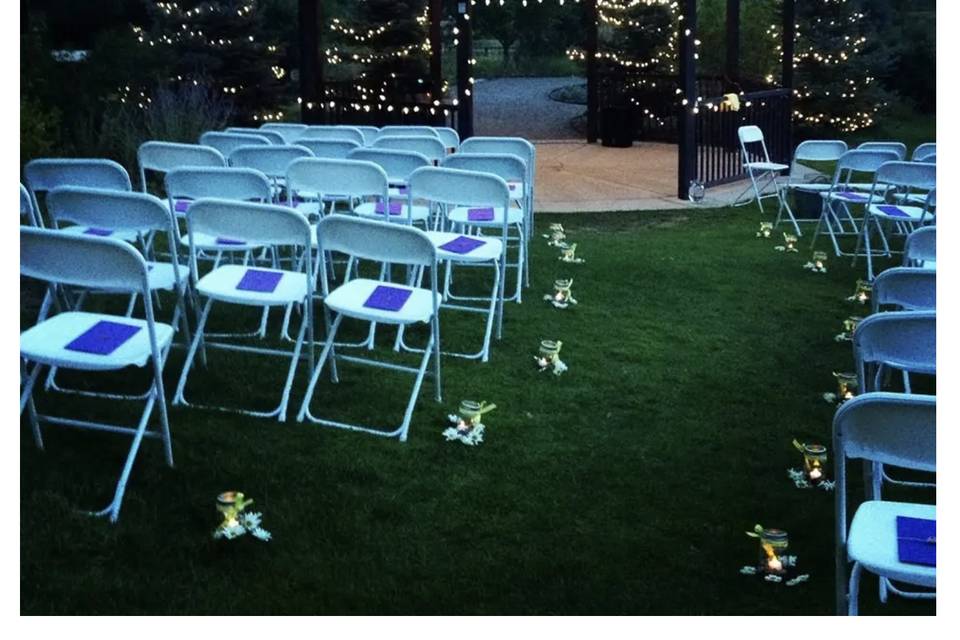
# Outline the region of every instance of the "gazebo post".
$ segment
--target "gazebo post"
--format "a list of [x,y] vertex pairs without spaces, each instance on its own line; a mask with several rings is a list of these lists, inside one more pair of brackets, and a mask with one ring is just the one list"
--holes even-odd
[[473,87],[472,78],[473,74],[472,65],[473,52],[472,21],[470,14],[470,0],[457,0],[457,14],[456,18],[457,34],[457,97],[458,101],[457,120],[457,127],[460,138],[464,140],[473,136]]
[[[443,93],[442,60],[442,34],[441,25],[443,0],[429,0],[429,39],[431,51],[430,63],[431,97],[432,101],[442,101],[444,97]],[[433,118],[434,125],[442,119],[442,110],[440,110],[439,115]]]
[[740,76],[740,38],[741,4],[740,0],[727,0],[726,5],[726,60],[725,71],[728,79],[733,82],[739,82]]
[[323,0],[298,0],[298,12],[300,43],[300,60],[299,77],[301,104],[301,121],[308,124],[316,124],[322,120],[322,103],[323,65],[321,43],[323,13],[322,8]]
[[679,87],[683,97],[682,104],[678,106],[679,141],[678,158],[678,198],[687,200],[690,182],[696,178],[696,117],[692,111],[697,105],[695,43],[697,28],[697,0],[682,0],[682,20],[679,26]]
[[597,0],[585,0],[584,13],[586,37],[585,47],[586,63],[587,97],[587,143],[595,143],[599,138],[598,125],[599,98],[598,91],[598,66],[597,61],[599,20]]
[[783,0],[783,34],[782,49],[783,53],[782,68],[782,88],[790,90],[790,99],[788,103],[788,108],[791,115],[791,125],[787,127],[786,136],[786,148],[790,154],[793,150],[793,131],[792,120],[794,93],[794,64],[796,29],[795,0]]

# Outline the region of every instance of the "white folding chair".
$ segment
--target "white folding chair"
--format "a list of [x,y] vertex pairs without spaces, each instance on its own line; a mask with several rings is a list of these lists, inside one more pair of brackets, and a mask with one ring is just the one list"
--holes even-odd
[[364,138],[363,146],[371,146],[379,134],[380,128],[373,126],[368,126],[354,125],[354,128],[358,129],[362,134]]
[[340,159],[344,159],[354,150],[362,147],[363,145],[351,140],[339,138],[323,139],[319,139],[301,138],[296,144],[308,148],[316,158]]
[[199,139],[199,144],[217,149],[225,158],[229,158],[230,154],[237,148],[245,146],[272,145],[270,139],[263,135],[246,133],[213,131],[209,131],[202,134]]
[[873,283],[871,294],[874,314],[878,312],[884,307],[893,307],[897,310],[911,311],[936,310],[936,270],[904,267],[894,267],[879,274]]
[[21,226],[23,222],[24,217],[30,226],[40,226],[37,221],[35,214],[31,197],[25,186],[21,182],[19,186],[20,190],[20,210]]
[[903,386],[907,393],[911,393],[910,374],[936,375],[936,312],[932,310],[890,312],[873,314],[859,322],[853,336],[854,353],[858,376],[859,389],[866,391],[881,391],[883,377],[888,368],[902,372]]
[[[739,126],[738,133],[743,163],[743,168],[747,171],[751,184],[734,201],[734,206],[744,206],[756,200],[763,215],[763,209],[762,200],[768,198],[777,198],[781,209],[784,207],[783,198],[779,181],[781,172],[790,170],[790,166],[771,161],[762,130],[757,125]],[[755,196],[745,201],[740,199],[752,188]],[[764,193],[770,185],[774,186],[772,192]]]
[[844,141],[832,140],[807,140],[797,146],[791,163],[787,181],[782,187],[783,191],[774,228],[778,227],[785,213],[792,224],[799,238],[802,234],[799,223],[789,205],[789,192],[813,193],[818,194],[830,189],[830,183],[826,182],[820,183],[806,182],[803,176],[796,176],[796,168],[806,162],[836,162],[847,150],[847,145]]
[[448,127],[433,127],[437,135],[443,143],[447,150],[448,154],[458,152],[460,145],[460,138],[458,133],[455,129]]
[[298,123],[265,123],[260,126],[260,129],[274,132],[282,136],[286,144],[292,144],[301,136],[303,131],[307,129],[307,125]]
[[[439,208],[446,222],[441,230],[426,232],[435,249],[437,258],[445,267],[442,308],[484,314],[486,318],[483,341],[479,351],[472,353],[445,351],[444,355],[488,361],[494,317],[498,317],[497,338],[501,338],[506,262],[506,247],[509,224],[508,218],[501,215],[496,225],[493,220],[477,225],[471,220],[470,209],[476,207],[476,211],[490,212],[493,219],[493,210],[509,207],[510,196],[506,181],[497,175],[446,168],[427,167],[418,170],[410,176],[410,198],[424,200]],[[450,287],[454,265],[493,268],[493,279],[489,295],[485,297],[458,298],[462,300],[488,300],[485,308],[451,302]],[[397,336],[396,347],[410,351],[418,351],[405,344],[403,326]],[[470,228],[494,230],[499,236],[468,233]],[[453,214],[461,210],[467,211],[467,221]]]
[[[298,418],[319,424],[406,440],[414,407],[431,359],[435,362],[433,374],[437,402],[442,400],[441,385],[439,311],[440,297],[437,284],[437,256],[434,246],[424,232],[409,226],[337,215],[321,219],[317,231],[320,252],[339,252],[355,258],[430,270],[431,288],[427,289],[363,278],[350,279],[330,292],[324,261],[321,261],[321,282],[324,298],[324,317],[328,328],[326,342],[312,375]],[[331,380],[338,383],[337,360],[368,365],[415,374],[415,381],[400,426],[389,431],[367,426],[336,421],[315,416],[310,408],[320,375],[329,357]],[[337,354],[334,341],[344,317],[380,324],[403,326],[418,323],[430,323],[430,335],[418,368],[366,358]]]
[[214,148],[205,146],[157,141],[147,141],[138,147],[138,164],[142,191],[147,194],[147,171],[153,171],[164,174],[174,169],[186,167],[227,167],[226,157]]
[[[916,206],[907,202],[906,198],[902,198],[900,203],[894,204],[885,201],[884,194],[895,191],[902,196],[908,196],[918,190],[928,193],[936,187],[936,165],[924,163],[902,162],[887,162],[879,167],[875,174],[875,187],[870,193],[854,256],[853,264],[860,255],[866,256],[868,280],[874,279],[873,261],[874,255],[890,257],[893,252],[890,247],[885,226],[905,236],[918,227],[923,226],[933,220],[935,214],[926,205]],[[883,249],[874,250],[871,246],[871,230],[876,230]]]
[[836,256],[849,256],[854,254],[849,251],[842,251],[839,242],[840,238],[859,234],[863,215],[858,218],[851,207],[865,207],[870,200],[874,182],[867,184],[853,182],[865,174],[873,177],[880,166],[896,158],[896,154],[888,150],[853,150],[845,153],[839,158],[830,187],[822,194],[823,202],[820,218],[814,231],[811,246],[813,248],[821,234],[829,235]]
[[407,181],[410,175],[416,170],[423,167],[431,166],[430,160],[422,154],[416,152],[366,147],[352,151],[347,159],[373,162],[383,168],[387,174],[390,185],[389,197],[394,198],[399,197],[406,198],[408,194]]
[[928,226],[917,229],[907,236],[904,247],[904,256],[903,265],[909,267],[916,267],[936,270],[936,226]]
[[907,150],[906,145],[900,142],[888,141],[872,141],[861,143],[857,148],[858,150],[873,151],[889,151],[895,153],[897,156],[896,160],[901,161],[905,159]]
[[444,145],[436,135],[428,136],[424,135],[416,136],[412,135],[404,136],[385,135],[381,134],[374,143],[372,148],[414,152],[424,155],[434,165],[438,164],[446,155],[446,149]]
[[307,157],[312,157],[312,152],[305,147],[297,145],[273,145],[269,146],[263,146],[241,147],[234,150],[229,157],[230,166],[256,169],[266,175],[273,183],[275,190],[274,200],[279,201],[284,183],[287,167],[296,159]]
[[911,156],[911,161],[918,162],[923,162],[927,157],[936,155],[937,149],[936,143],[925,143],[917,146]]
[[349,140],[356,143],[361,147],[364,143],[365,139],[363,133],[358,129],[354,127],[338,125],[333,125],[329,126],[310,126],[301,132],[301,136],[296,140],[295,144],[301,144],[305,141],[310,140]]
[[[517,234],[513,236],[509,236],[505,239],[508,243],[505,247],[504,259],[507,259],[506,251],[512,243],[517,249],[517,257],[514,263],[504,262],[504,278],[508,267],[516,267],[517,277],[514,293],[504,299],[521,303],[524,280],[524,274],[528,272],[527,266],[530,229],[526,226],[530,219],[524,207],[527,201],[522,195],[522,185],[527,169],[526,164],[521,158],[511,154],[501,154],[461,152],[445,158],[441,167],[491,174],[499,177],[507,183],[510,196],[509,207],[505,209],[497,203],[493,212],[493,218],[488,221],[469,221],[469,207],[460,207],[452,209],[447,215],[449,221],[464,228],[472,227],[497,229],[505,221],[509,229]],[[446,287],[444,294],[456,298]],[[506,290],[506,280],[502,286]]]
[[403,137],[414,136],[439,137],[435,128],[430,126],[416,125],[387,125],[379,129],[377,137],[395,137],[399,136]]
[[[312,255],[312,231],[304,216],[286,207],[275,205],[236,202],[218,199],[198,199],[187,211],[187,224],[191,238],[206,236],[234,238],[249,244],[291,248],[300,258],[290,262],[298,269],[285,270],[247,267],[243,265],[220,265],[200,278],[197,258],[199,249],[193,242],[190,248],[190,265],[194,288],[200,297],[206,298],[195,335],[184,365],[173,401],[175,405],[201,406],[186,400],[185,389],[198,349],[202,349],[202,358],[206,365],[206,348],[222,349],[265,356],[290,357],[290,363],[279,406],[268,412],[231,407],[206,405],[206,408],[236,412],[259,417],[277,417],[281,422],[285,421],[290,394],[303,343],[307,340],[311,373],[313,364]],[[252,307],[286,307],[292,304],[304,305],[304,312],[293,352],[231,343],[215,343],[205,340],[205,328],[214,303]]]
[[111,160],[101,159],[80,159],[47,158],[31,160],[24,168],[26,186],[29,192],[34,214],[35,226],[45,227],[39,195],[60,186],[76,186],[123,191],[132,191],[132,184],[127,171],[119,164]]
[[265,129],[261,129],[246,127],[227,127],[224,132],[231,133],[237,133],[254,135],[266,138],[271,144],[280,145],[286,144],[284,137],[275,131]]
[[[936,399],[932,396],[880,393],[866,393],[845,402],[837,411],[833,424],[835,470],[836,584],[837,614],[858,615],[859,581],[864,569],[880,578],[880,598],[885,603],[887,590],[908,598],[935,598],[935,592],[906,592],[893,585],[894,581],[930,589],[936,588],[936,567],[901,561],[899,549],[901,539],[898,520],[902,517],[929,520],[936,519],[936,505],[881,501],[879,494],[857,506],[848,530],[847,499],[847,459],[862,459],[865,465],[890,465],[925,472],[936,473]],[[934,539],[907,540],[912,545],[936,545]],[[848,582],[847,567],[852,561],[853,565]]]
[[[132,435],[132,441],[110,505],[92,515],[108,515],[111,522],[117,522],[125,490],[143,437],[159,437],[163,441],[167,465],[174,465],[162,378],[165,355],[173,336],[173,327],[155,321],[150,293],[148,268],[142,256],[127,243],[109,238],[67,235],[51,230],[20,227],[20,275],[46,281],[53,288],[59,285],[123,291],[143,296],[146,320],[77,311],[66,311],[53,316],[40,318],[38,323],[20,335],[20,355],[28,368],[20,397],[20,413],[27,409],[36,445],[42,450],[44,446],[39,423],[74,427]],[[117,370],[132,366],[143,367],[150,363],[153,369],[152,388],[136,426],[132,427],[74,418],[41,414],[37,412],[33,393],[42,367],[58,367],[91,372]],[[153,410],[159,404],[160,431],[147,429]]]

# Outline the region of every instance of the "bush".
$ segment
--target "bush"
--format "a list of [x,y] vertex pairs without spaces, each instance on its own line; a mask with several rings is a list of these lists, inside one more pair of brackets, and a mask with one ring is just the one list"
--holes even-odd
[[44,106],[41,102],[29,98],[21,97],[20,102],[20,159],[22,164],[36,158],[48,155],[58,145],[60,138],[60,113],[56,109]]

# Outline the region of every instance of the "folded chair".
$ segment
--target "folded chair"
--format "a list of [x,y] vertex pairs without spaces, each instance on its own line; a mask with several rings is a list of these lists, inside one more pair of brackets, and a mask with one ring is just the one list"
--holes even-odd
[[264,135],[247,133],[229,132],[209,131],[202,134],[199,139],[199,144],[217,149],[225,158],[229,158],[230,154],[237,148],[245,146],[272,145],[271,140]]
[[[440,298],[437,287],[437,255],[433,244],[425,233],[411,226],[333,215],[320,220],[317,231],[320,251],[340,252],[359,259],[429,269],[431,287],[427,289],[362,278],[350,279],[330,292],[324,261],[321,261],[321,283],[324,295],[324,317],[328,329],[326,342],[312,376],[298,418],[319,424],[406,440],[414,407],[431,359],[435,362],[433,374],[437,402],[441,401],[440,337],[438,313]],[[400,426],[390,430],[383,430],[368,426],[340,422],[314,416],[310,408],[320,375],[329,358],[332,382],[338,382],[337,360],[365,364],[415,374],[415,380]],[[344,317],[381,324],[402,326],[417,323],[430,323],[430,335],[420,364],[417,368],[365,358],[337,354],[335,347],[336,335]]]
[[[766,198],[777,198],[782,209],[784,205],[779,178],[781,173],[790,169],[788,165],[777,163],[771,161],[762,130],[754,125],[739,127],[738,134],[743,162],[743,166],[747,173],[755,196],[747,201],[741,201],[742,196],[749,191],[750,186],[734,200],[734,206],[742,206],[750,204],[755,198],[763,215],[762,200]],[[773,192],[764,193],[769,185],[773,186]]]
[[[838,614],[857,615],[860,578],[864,570],[877,575],[881,584],[880,600],[885,603],[887,590],[908,598],[935,598],[935,592],[905,592],[894,586],[891,580],[934,590],[936,586],[936,567],[902,560],[899,549],[902,539],[916,534],[900,528],[908,523],[900,522],[900,518],[936,520],[936,505],[882,501],[879,495],[858,505],[848,529],[847,500],[847,459],[862,459],[866,465],[889,465],[926,472],[936,472],[936,400],[933,396],[881,393],[868,393],[854,398],[840,406],[834,418],[833,430],[835,470],[836,584],[836,604]],[[906,541],[911,548],[936,554],[936,540],[922,537]],[[852,561],[853,566],[848,581],[847,568]]]
[[[507,240],[509,224],[508,217],[492,213],[510,206],[510,193],[505,181],[496,175],[445,168],[428,167],[415,171],[410,178],[410,197],[427,201],[441,210],[445,223],[440,231],[431,231],[426,234],[436,250],[437,259],[445,266],[443,303],[441,308],[485,314],[486,320],[481,349],[476,353],[442,352],[446,355],[488,361],[494,317],[497,316],[497,338],[501,338]],[[490,293],[486,298],[459,298],[471,300],[488,300],[486,308],[453,303],[449,292],[453,265],[491,268],[493,275]],[[476,226],[469,220],[471,210],[490,212],[491,221]],[[397,347],[412,351],[404,342],[404,332],[401,326],[397,339]],[[472,228],[493,230],[492,235],[482,235],[468,231]],[[418,278],[422,282],[422,271]],[[519,159],[513,158],[519,166]]]
[[434,165],[438,164],[446,155],[446,148],[436,135],[415,135],[395,136],[382,134],[374,143],[372,148],[415,152],[424,156]]
[[27,188],[30,194],[36,226],[42,227],[46,226],[43,219],[39,196],[59,186],[75,186],[122,191],[132,191],[132,184],[127,171],[120,165],[112,160],[100,159],[81,159],[46,158],[29,161],[23,170]]
[[904,267],[895,267],[887,270],[879,274],[873,284],[871,294],[874,314],[884,307],[893,307],[897,310],[911,311],[930,310],[936,310],[936,270]]
[[292,144],[298,139],[307,128],[307,125],[296,123],[266,123],[260,126],[260,129],[274,132],[282,136],[286,144]]
[[[934,214],[926,205],[917,206],[904,201],[898,204],[890,204],[884,200],[883,193],[897,191],[902,196],[908,196],[918,190],[930,193],[936,186],[936,165],[924,163],[900,162],[887,162],[879,167],[875,174],[875,188],[870,192],[865,214],[854,255],[854,265],[860,255],[866,256],[868,280],[874,279],[873,259],[875,255],[891,256],[892,252],[885,228],[905,236],[918,227],[923,226],[933,220]],[[875,250],[871,245],[871,230],[875,230],[882,247]]]
[[[298,256],[290,270],[253,268],[242,265],[220,265],[200,278],[197,260],[199,249],[193,241],[190,247],[190,266],[194,287],[200,297],[205,299],[195,335],[185,362],[174,398],[175,405],[190,405],[185,396],[185,389],[198,349],[214,348],[255,354],[259,356],[276,356],[290,358],[290,363],[279,405],[271,411],[258,411],[222,406],[207,406],[213,409],[237,412],[260,417],[277,417],[281,422],[285,421],[289,397],[303,344],[306,338],[310,355],[309,362],[313,366],[313,313],[311,304],[313,285],[311,254],[312,231],[305,217],[287,207],[253,203],[242,203],[219,199],[199,199],[192,204],[187,213],[187,224],[191,239],[206,236],[232,238],[248,244],[291,248]],[[213,343],[205,340],[205,328],[214,303],[250,307],[286,307],[292,304],[304,304],[305,311],[292,353],[282,350],[231,343]]]
[[[68,311],[40,319],[38,323],[20,335],[20,356],[26,364],[26,375],[20,397],[20,413],[27,409],[36,445],[42,450],[44,445],[39,424],[44,423],[132,435],[132,442],[111,503],[93,515],[108,515],[111,522],[117,521],[127,483],[143,437],[158,437],[163,441],[167,465],[174,465],[162,378],[164,359],[173,335],[173,327],[155,321],[149,284],[148,268],[142,256],[127,243],[109,238],[67,235],[51,230],[20,227],[20,275],[47,281],[52,289],[60,285],[115,290],[140,295],[144,301],[145,320],[78,311]],[[149,364],[153,367],[153,386],[137,424],[133,427],[102,423],[90,420],[39,414],[32,395],[42,367],[58,367],[92,372],[118,370],[131,366],[143,367]],[[147,430],[155,406],[159,406],[160,430]]]
[[787,181],[783,186],[783,191],[777,216],[774,226],[778,227],[785,214],[793,226],[798,236],[802,235],[798,221],[789,205],[789,192],[821,193],[830,189],[830,182],[816,183],[806,182],[794,175],[794,169],[805,162],[836,162],[847,150],[847,145],[844,141],[832,140],[809,140],[803,142],[796,148]]
[[267,139],[271,144],[280,145],[286,144],[286,142],[282,135],[274,131],[266,129],[261,129],[245,127],[228,127],[224,132],[231,133],[239,133],[256,135]]
[[868,191],[872,190],[874,182],[866,185],[854,181],[866,174],[872,178],[881,165],[896,159],[896,154],[891,151],[852,150],[845,153],[839,158],[830,187],[822,194],[823,202],[821,214],[814,232],[811,247],[815,247],[817,240],[822,233],[829,236],[836,256],[848,256],[853,254],[840,248],[839,238],[857,235],[860,231],[859,221],[863,216],[854,215],[853,207],[865,207],[871,199],[871,193],[865,193],[859,188],[860,184]]
[[302,132],[300,136],[295,143],[300,144],[308,140],[349,140],[363,146],[365,139],[363,133],[358,129],[354,127],[344,126],[310,126]]
[[928,226],[917,229],[907,236],[904,247],[904,255],[903,266],[936,269],[936,226]]

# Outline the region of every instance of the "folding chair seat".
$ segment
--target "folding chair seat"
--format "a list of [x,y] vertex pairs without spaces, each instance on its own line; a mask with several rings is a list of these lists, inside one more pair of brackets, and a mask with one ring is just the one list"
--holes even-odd
[[[906,598],[935,598],[935,591],[907,592],[895,587],[891,580],[933,590],[936,586],[936,567],[907,561],[900,556],[900,518],[936,520],[936,505],[881,501],[879,494],[859,505],[848,528],[847,501],[847,459],[862,459],[865,465],[889,465],[925,472],[936,473],[936,400],[933,396],[881,393],[868,393],[851,399],[838,409],[833,424],[835,470],[836,540],[836,601],[838,614],[858,615],[859,580],[864,569],[880,577],[880,600],[885,603],[888,589]],[[935,537],[908,541],[912,547],[923,549],[930,544],[935,557]],[[853,566],[848,580],[847,567],[851,562]]]
[[[188,229],[192,238],[202,234],[236,238],[252,245],[258,244],[289,248],[298,254],[289,270],[257,268],[231,264],[218,266],[201,277],[197,258],[199,249],[193,243],[190,248],[190,265],[194,288],[200,297],[205,299],[195,335],[185,362],[174,398],[174,405],[202,406],[187,402],[185,388],[199,348],[205,365],[207,348],[290,358],[290,363],[279,405],[269,412],[209,405],[204,407],[262,417],[275,417],[285,422],[290,393],[303,344],[307,339],[311,368],[313,363],[312,259],[312,233],[306,218],[290,208],[276,205],[236,202],[218,199],[199,199],[191,205],[187,213]],[[288,307],[292,304],[304,304],[305,311],[292,353],[284,350],[256,347],[233,343],[228,344],[208,342],[205,338],[205,328],[214,303],[251,307]]]
[[394,198],[406,198],[408,193],[407,186],[407,181],[410,175],[416,170],[423,167],[432,166],[430,160],[418,152],[366,147],[352,151],[347,159],[373,162],[383,168],[387,174],[390,186],[389,197]]
[[871,295],[874,313],[880,311],[882,307],[891,306],[907,311],[936,310],[936,270],[904,267],[895,267],[887,270],[879,274],[873,284]]
[[299,158],[312,157],[312,153],[307,147],[295,145],[272,145],[268,147],[264,146],[242,147],[235,149],[229,157],[230,166],[255,169],[266,175],[272,182],[274,186],[274,201],[279,202],[287,169],[291,162]]
[[456,153],[459,149],[460,145],[460,138],[458,133],[455,129],[448,127],[433,127],[437,135],[446,148],[448,154]]
[[801,143],[795,150],[786,184],[782,185],[784,192],[774,225],[777,228],[786,213],[798,236],[802,235],[798,221],[789,205],[788,197],[790,192],[821,193],[830,189],[830,182],[819,183],[807,182],[794,176],[797,165],[802,166],[804,162],[836,162],[847,150],[847,145],[844,141],[832,140],[809,140]]
[[149,141],[140,145],[138,149],[138,163],[142,191],[147,194],[147,171],[153,171],[164,174],[175,169],[187,167],[227,167],[226,158],[214,148],[205,146],[157,141]]
[[[497,320],[497,338],[501,339],[507,242],[509,223],[501,214],[498,224],[486,223],[482,226],[498,233],[487,235],[467,232],[476,223],[454,219],[453,213],[461,209],[465,211],[470,207],[497,208],[509,208],[510,194],[505,181],[495,174],[444,168],[427,167],[418,170],[410,177],[410,197],[427,201],[440,209],[447,222],[440,231],[430,231],[426,234],[436,250],[437,258],[445,267],[442,308],[484,314],[486,318],[483,341],[480,350],[474,353],[454,352],[442,352],[446,355],[488,361],[491,337],[495,316]],[[454,265],[492,268],[493,278],[489,294],[484,297],[454,297],[450,291]],[[457,304],[453,300],[487,300],[485,307]],[[402,327],[397,338],[397,347],[410,351],[419,351],[406,345]],[[522,164],[517,158],[513,158],[522,173]],[[487,162],[494,162],[490,155]]]
[[271,144],[278,145],[284,145],[286,142],[282,135],[274,131],[266,129],[261,129],[246,127],[227,127],[224,132],[231,133],[239,133],[259,136],[267,139]]
[[350,140],[360,146],[364,144],[365,139],[363,133],[358,129],[354,127],[338,125],[331,126],[310,126],[302,132],[300,137],[296,140],[295,144],[301,144],[306,141],[311,140]]
[[230,132],[209,131],[202,134],[199,139],[199,144],[217,149],[225,158],[229,158],[231,153],[237,148],[246,146],[271,145],[271,141],[266,136],[257,134]]
[[911,156],[911,161],[918,162],[923,162],[927,157],[936,155],[937,149],[936,143],[925,143],[917,146]]
[[853,181],[856,177],[866,174],[874,175],[881,165],[896,159],[896,154],[888,150],[853,150],[845,153],[839,158],[829,189],[822,193],[823,203],[821,214],[814,232],[811,246],[815,248],[818,237],[823,234],[829,235],[836,256],[853,255],[850,251],[841,250],[839,238],[858,235],[863,216],[856,216],[852,207],[865,207],[871,200],[874,183],[870,183],[864,192],[855,188]]
[[897,155],[896,161],[903,161],[906,157],[907,148],[905,144],[899,142],[889,141],[871,141],[862,143],[857,148],[858,150],[873,151],[890,151]]
[[[389,264],[404,265],[419,270],[429,269],[431,289],[362,278],[348,280],[330,291],[324,261],[321,261],[321,283],[323,290],[325,323],[328,328],[326,342],[312,375],[298,418],[319,424],[406,440],[414,407],[431,359],[434,363],[433,375],[437,402],[441,401],[440,339],[438,312],[440,301],[437,284],[437,252],[424,232],[409,226],[337,215],[322,219],[318,226],[319,252],[340,252],[352,257]],[[388,431],[368,426],[346,423],[315,416],[310,408],[320,375],[329,358],[331,382],[338,383],[337,360],[369,365],[415,374],[415,381],[400,425]],[[336,336],[344,317],[373,323],[402,326],[418,323],[429,323],[430,334],[418,368],[364,358],[338,354],[335,347]]]
[[[463,152],[447,157],[442,164],[444,168],[486,173],[501,177],[507,184],[510,195],[509,206],[505,208],[498,203],[491,207],[493,216],[488,220],[475,220],[476,216],[471,214],[471,206],[458,206],[447,211],[447,221],[462,228],[474,227],[498,229],[504,222],[511,231],[515,231],[516,235],[508,236],[508,249],[511,240],[517,249],[517,257],[515,263],[506,262],[503,268],[516,267],[517,277],[515,292],[506,300],[521,302],[524,276],[528,269],[526,264],[528,253],[530,228],[526,226],[530,219],[524,208],[526,199],[517,197],[517,191],[522,192],[522,187],[515,186],[525,179],[527,168],[522,158],[510,154],[476,153]],[[454,297],[445,287],[445,293]]]
[[24,185],[21,182],[19,186],[20,192],[20,210],[21,226],[25,217],[29,226],[39,226],[37,222],[33,207],[31,196]]
[[[763,215],[762,200],[766,198],[778,198],[781,210],[784,206],[779,179],[781,173],[790,169],[789,165],[771,161],[762,130],[754,125],[740,127],[737,132],[741,150],[743,166],[752,184],[734,200],[734,206],[741,206],[750,204],[755,198]],[[741,201],[742,195],[752,189],[755,197],[745,201]],[[773,185],[773,191],[769,193],[764,193],[769,185]],[[758,146],[760,151],[750,151]]]
[[916,267],[936,270],[936,226],[926,226],[913,231],[907,236],[904,247],[904,256],[903,265],[909,267]]
[[307,129],[307,125],[298,123],[265,123],[260,126],[261,130],[274,132],[282,136],[286,144],[293,144],[302,134]]
[[[173,333],[172,327],[155,321],[148,280],[148,267],[141,255],[127,243],[109,238],[67,235],[51,230],[20,227],[20,275],[45,281],[53,288],[62,285],[74,287],[119,290],[140,295],[144,301],[145,320],[84,312],[66,311],[51,317],[42,316],[37,324],[20,335],[20,354],[26,366],[26,375],[20,397],[20,413],[27,409],[36,445],[42,450],[44,446],[40,427],[41,423],[90,429],[132,435],[132,441],[110,505],[92,515],[108,515],[112,523],[118,520],[124,493],[143,437],[157,437],[163,440],[167,464],[174,465],[163,386],[162,371]],[[152,365],[153,383],[137,425],[132,427],[37,413],[34,397],[36,383],[43,367],[59,367],[91,372],[117,370],[132,366],[142,367]],[[147,430],[155,406],[159,406],[160,430]]]
[[433,165],[437,165],[446,155],[446,149],[444,145],[436,135],[419,135],[395,136],[382,133],[372,146],[377,149],[388,149],[415,152],[425,156]]
[[104,159],[73,159],[48,158],[31,160],[24,168],[24,174],[31,201],[36,226],[45,227],[39,195],[61,186],[76,186],[130,192],[132,188],[131,180],[126,170],[116,162]]
[[[863,223],[854,256],[854,265],[860,255],[866,256],[868,280],[874,280],[873,259],[875,255],[891,256],[893,252],[890,247],[885,226],[905,236],[915,229],[933,219],[933,213],[924,206],[915,206],[907,203],[889,204],[877,193],[878,189],[874,189],[870,194]],[[900,162],[887,162],[879,167],[875,175],[875,184],[883,191],[898,191],[902,194],[908,195],[917,189],[928,193],[936,187],[936,166],[924,163]],[[871,229],[876,231],[883,249],[874,250],[871,246]]]

